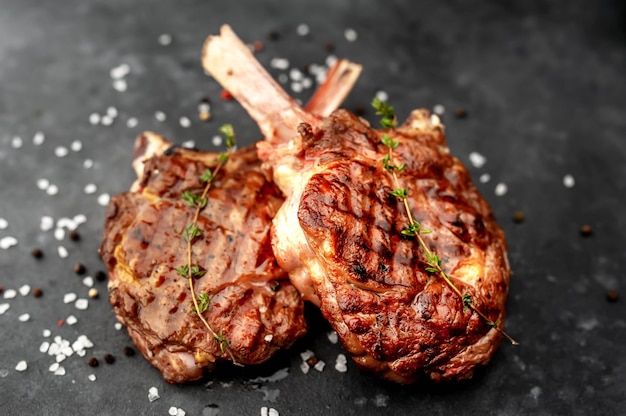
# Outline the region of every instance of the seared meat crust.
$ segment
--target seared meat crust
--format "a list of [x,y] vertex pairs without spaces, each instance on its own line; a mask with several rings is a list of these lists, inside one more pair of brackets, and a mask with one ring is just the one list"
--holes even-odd
[[[196,315],[191,312],[192,301],[187,281],[174,270],[187,263],[185,242],[182,237],[183,229],[192,222],[193,210],[181,198],[182,191],[202,192],[204,185],[199,178],[206,168],[213,168],[218,155],[171,147],[144,161],[143,175],[135,186],[138,192],[128,192],[113,197],[107,209],[104,234],[100,252],[110,274],[109,286],[111,303],[119,320],[124,323],[141,353],[162,372],[167,382],[182,382],[201,378],[204,369],[211,369],[216,361],[232,359],[227,351],[223,351]],[[195,293],[208,293],[212,301],[204,316],[216,332],[223,335],[230,343],[229,348],[238,364],[252,364],[267,361],[278,349],[287,347],[306,332],[301,296],[289,282],[287,275],[278,266],[272,252],[270,237],[271,220],[283,201],[280,191],[264,177],[253,146],[235,152],[214,181],[208,196],[208,203],[197,223],[203,235],[193,245],[193,261],[207,271],[204,276],[194,281]],[[138,138],[137,149],[146,149],[146,141],[158,142],[161,149],[163,139],[150,133]]]

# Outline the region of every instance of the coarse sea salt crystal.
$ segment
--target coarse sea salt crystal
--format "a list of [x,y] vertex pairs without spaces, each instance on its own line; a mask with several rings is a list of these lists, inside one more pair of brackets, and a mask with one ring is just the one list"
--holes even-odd
[[58,194],[59,190],[58,186],[54,184],[50,184],[46,190],[46,192],[47,194],[52,196]]
[[276,57],[271,59],[270,63],[270,67],[281,70],[285,70],[289,68],[289,63],[288,59]]
[[17,291],[13,289],[7,289],[9,290],[5,290],[3,295],[5,299],[12,299],[16,297],[17,295]]
[[120,322],[116,322],[114,325],[114,328],[119,331],[120,330],[124,327],[123,326]]
[[30,292],[31,290],[31,286],[27,284],[23,284],[18,290],[19,294],[23,296],[27,296]]
[[89,375],[88,376],[88,380],[92,381],[96,381],[96,376],[95,374],[91,374]]
[[7,249],[14,246],[18,244],[18,239],[12,236],[6,236],[1,239],[0,240],[0,248],[3,249]]
[[54,373],[60,366],[60,364],[56,362],[52,364],[51,364],[48,369],[49,371]]
[[81,150],[82,148],[82,142],[78,140],[74,140],[71,144],[70,147],[71,150],[75,152],[77,152]]
[[91,183],[84,187],[84,193],[87,194],[92,194],[96,192],[97,191],[97,187],[95,184]]
[[48,216],[42,216],[41,218],[40,225],[40,229],[43,231],[47,231],[51,230],[54,226],[54,220],[52,217]]
[[3,315],[6,311],[10,309],[10,304],[8,303],[4,303],[0,304],[0,315]]
[[94,283],[94,281],[93,277],[89,276],[85,276],[82,281],[83,285],[84,285],[88,287],[93,287]]
[[154,115],[156,120],[162,122],[164,122],[166,119],[167,118],[166,114],[162,111],[156,111]]
[[148,393],[148,399],[151,403],[152,402],[160,398],[158,390],[156,387],[153,386],[149,388]]
[[64,376],[66,373],[65,367],[61,366],[55,371],[54,370],[54,375],[60,376]]
[[306,361],[313,357],[314,357],[314,353],[310,350],[305,350],[305,351],[300,353],[300,358],[301,356],[302,361]]
[[215,146],[219,146],[222,144],[223,140],[222,136],[216,135],[212,137],[212,144]]
[[33,137],[33,143],[35,146],[39,146],[43,144],[45,140],[45,136],[43,132],[36,132],[34,136]]
[[96,125],[100,124],[101,120],[101,116],[97,113],[91,113],[89,116],[88,120],[91,125]]
[[380,101],[385,102],[389,99],[389,96],[387,92],[383,90],[380,90],[375,93],[375,97],[379,99]]
[[87,219],[86,215],[82,214],[78,214],[74,216],[73,220],[76,225],[79,225],[84,223],[88,220]]
[[130,70],[130,67],[127,63],[123,63],[119,65],[110,69],[110,77],[113,79],[120,79],[125,77],[125,76],[129,74]]
[[112,117],[107,114],[105,114],[101,119],[101,124],[105,126],[109,126],[113,124],[114,120],[114,117]]
[[194,148],[195,144],[195,141],[193,140],[186,140],[188,141],[184,141],[181,145],[182,147],[190,149]]
[[112,82],[112,85],[115,90],[119,92],[123,92],[127,91],[128,87],[127,81],[123,79],[117,79]]
[[44,329],[42,332],[42,336],[47,338],[51,336],[51,331],[48,329]]
[[30,314],[26,313],[19,315],[18,320],[21,322],[26,322],[30,320]]
[[314,366],[314,369],[318,371],[318,372],[322,372],[325,367],[325,362],[321,360],[320,360],[316,362]]
[[99,205],[104,206],[108,205],[108,204],[110,200],[110,196],[108,193],[104,193],[100,195],[99,195],[97,199],[97,201]]
[[8,221],[4,218],[0,217],[0,229],[3,230],[7,228],[8,228]]
[[50,343],[48,341],[44,341],[40,346],[39,351],[42,353],[47,353],[48,350],[50,346]]
[[111,117],[115,119],[118,115],[119,114],[117,108],[113,106],[109,106],[106,111],[106,114]]
[[23,143],[22,139],[19,136],[15,136],[12,138],[11,145],[13,148],[18,149],[22,147]]
[[486,158],[481,154],[477,152],[474,151],[469,154],[469,158],[470,162],[475,168],[479,168],[483,167],[486,162]]
[[76,300],[74,307],[79,310],[84,310],[88,309],[89,304],[87,299],[81,298]]
[[278,81],[282,84],[286,84],[289,80],[289,78],[287,74],[282,73],[278,75]]
[[164,33],[158,36],[158,43],[163,46],[167,46],[171,44],[172,42],[172,37],[170,34]]
[[301,24],[299,24],[296,29],[296,33],[300,36],[305,36],[309,34],[310,33],[310,29],[308,25],[303,23]]
[[25,371],[28,367],[27,362],[23,360],[18,362],[15,368],[16,371],[21,372]]
[[57,146],[54,151],[55,155],[60,158],[62,158],[68,155],[69,151],[66,146]]
[[133,128],[137,126],[138,124],[138,119],[134,117],[132,117],[127,120],[126,125],[129,128]]
[[479,180],[482,183],[487,183],[489,182],[491,178],[490,174],[486,173],[484,173],[480,175]]
[[441,104],[437,104],[433,106],[433,112],[438,115],[441,116],[445,113],[445,107]]
[[70,292],[71,293],[66,293],[63,298],[63,302],[66,304],[71,303],[76,301],[77,297],[76,293]]
[[54,231],[54,238],[58,241],[60,241],[64,239],[65,237],[65,230],[61,228],[56,228]]
[[67,324],[71,326],[77,323],[78,321],[78,319],[73,315],[71,315],[67,317],[65,321]]
[[575,180],[573,176],[570,174],[568,174],[563,177],[563,185],[568,188],[572,188],[575,184]]
[[67,258],[69,254],[68,250],[63,246],[58,246],[57,251],[60,258]]
[[303,374],[308,374],[310,367],[305,361],[301,362],[299,366]]
[[42,190],[46,190],[50,184],[49,180],[45,178],[41,178],[36,181],[36,185],[38,189]]
[[89,169],[93,167],[94,163],[92,159],[85,159],[83,163],[83,167],[86,169]]
[[183,116],[179,118],[179,124],[184,128],[189,128],[191,125],[191,120],[187,117]]
[[327,337],[328,339],[332,344],[336,344],[338,341],[338,335],[336,331],[331,331],[327,333]]
[[494,191],[497,196],[501,196],[505,195],[508,191],[508,186],[504,183],[501,182],[497,184]]
[[339,372],[346,372],[347,370],[347,360],[345,355],[343,354],[338,354],[335,364],[335,369]]
[[347,28],[346,30],[345,28],[344,35],[345,39],[350,42],[355,42],[358,38],[358,34],[355,30],[351,28]]

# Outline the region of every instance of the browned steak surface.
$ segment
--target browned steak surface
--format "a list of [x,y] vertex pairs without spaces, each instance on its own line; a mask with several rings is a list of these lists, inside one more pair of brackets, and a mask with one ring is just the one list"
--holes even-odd
[[[347,111],[339,110],[310,130],[301,126],[294,159],[289,159],[289,169],[301,173],[289,182],[289,188],[295,190],[288,200],[295,199],[291,209],[279,214],[275,235],[276,255],[289,271],[297,287],[306,287],[311,278],[314,293],[307,297],[320,305],[323,313],[337,331],[344,345],[360,366],[399,382],[409,382],[424,375],[435,380],[468,378],[477,366],[488,362],[502,336],[468,308],[438,274],[428,272],[424,251],[416,239],[401,234],[408,223],[406,211],[400,200],[389,194],[395,187],[391,176],[381,162],[388,149],[381,143],[382,131],[376,131]],[[509,274],[505,239],[488,205],[474,186],[465,167],[448,153],[441,125],[432,124],[428,112],[416,111],[406,123],[394,131],[386,131],[400,144],[393,152],[396,165],[406,163],[406,167],[399,175],[401,186],[407,188],[411,213],[424,229],[432,231],[422,236],[429,248],[442,259],[442,266],[462,294],[471,296],[474,306],[500,325],[504,321]],[[301,227],[305,242],[296,244],[287,234],[297,226]],[[279,166],[274,174],[282,174]]]
[[[167,382],[182,382],[201,378],[204,369],[211,369],[216,361],[233,359],[242,365],[264,362],[278,349],[288,347],[305,332],[302,297],[289,282],[287,275],[278,266],[272,252],[270,238],[271,221],[283,201],[279,190],[262,175],[254,147],[244,148],[234,153],[214,181],[208,196],[208,202],[197,223],[203,235],[193,244],[193,261],[206,271],[205,275],[194,280],[195,292],[209,294],[211,303],[203,315],[216,333],[220,334],[229,341],[228,351],[223,349],[193,312],[188,280],[177,273],[175,269],[187,263],[186,243],[182,236],[184,228],[191,223],[194,210],[183,201],[181,195],[184,190],[201,193],[205,185],[199,179],[206,168],[215,166],[217,155],[172,147],[147,159],[143,166],[143,175],[135,186],[138,192],[128,192],[113,197],[107,209],[104,234],[100,251],[110,274],[109,286],[111,302],[120,321],[124,323],[138,348],[147,359],[162,372]],[[164,140],[150,133],[139,141]]]

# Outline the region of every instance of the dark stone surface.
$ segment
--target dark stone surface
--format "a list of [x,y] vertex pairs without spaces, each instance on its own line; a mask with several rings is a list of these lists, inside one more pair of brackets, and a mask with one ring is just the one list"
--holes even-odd
[[[166,414],[171,406],[183,408],[189,415],[259,415],[263,406],[275,408],[282,415],[367,415],[371,414],[486,415],[624,415],[626,403],[626,310],[624,301],[626,170],[626,26],[623,0],[580,1],[450,2],[405,1],[375,2],[341,0],[295,1],[81,1],[29,2],[21,0],[0,0],[0,216],[7,224],[0,237],[16,236],[18,246],[0,250],[0,284],[6,292],[26,284],[42,290],[42,296],[0,297],[10,308],[0,316],[0,413],[4,415],[119,414]],[[333,362],[342,349],[327,340],[328,326],[311,310],[311,333],[288,352],[260,368],[224,369],[198,384],[169,386],[143,358],[123,354],[130,338],[114,328],[115,318],[106,300],[106,283],[94,282],[101,295],[84,312],[62,302],[68,291],[86,299],[88,290],[72,267],[80,261],[92,277],[103,267],[97,255],[104,209],[97,201],[99,194],[124,192],[133,179],[130,163],[134,136],[149,128],[177,141],[195,140],[196,146],[212,150],[211,140],[221,123],[234,123],[241,142],[258,140],[258,130],[236,103],[219,100],[220,87],[203,73],[199,63],[200,44],[223,23],[230,23],[245,41],[263,40],[266,48],[257,55],[266,66],[273,56],[288,57],[293,68],[325,61],[325,43],[333,42],[336,54],[364,64],[365,71],[345,107],[366,107],[377,90],[386,90],[401,119],[413,108],[442,104],[451,151],[467,164],[508,235],[513,276],[506,329],[522,343],[519,347],[503,344],[491,363],[471,381],[459,384],[396,386],[359,373],[350,362],[347,374],[335,371]],[[39,352],[44,328],[70,341],[85,333],[95,344],[83,358],[73,355],[61,363],[67,375],[56,376],[48,370],[55,358]],[[78,241],[55,239],[53,232],[39,229],[42,216],[70,217],[85,214]],[[328,364],[323,372],[301,373],[299,353],[309,349]],[[126,93],[113,90],[109,70],[123,63],[131,66]],[[112,105],[120,112],[112,126],[92,126],[88,121],[90,113],[103,113]],[[197,104],[203,96],[213,99],[213,121],[204,124],[197,119]],[[54,153],[56,146],[69,146],[78,139],[83,147],[59,159]],[[50,196],[36,186],[41,177],[58,186],[59,194]],[[279,381],[252,382],[286,367],[290,376]],[[488,159],[482,169],[469,165],[468,154],[476,150]],[[351,27],[359,33],[357,42],[346,42],[342,32]],[[311,34],[302,38],[295,33],[299,23],[309,24]],[[161,398],[151,404],[147,396],[150,386],[158,387]],[[36,147],[31,141],[37,130],[45,133],[45,144]],[[165,32],[173,36],[170,46],[161,46],[156,39]],[[493,190],[499,181],[509,186],[506,195],[496,196]],[[74,326],[56,324],[71,314],[79,320]],[[459,119],[453,115],[458,106],[467,109],[467,118]],[[180,115],[193,120],[190,129],[179,126]],[[157,109],[168,114],[165,123],[154,120]],[[56,255],[59,244],[69,249],[67,259]],[[564,187],[563,177],[572,174],[576,186]],[[580,228],[591,224],[593,234],[583,238]],[[29,363],[26,372],[14,370],[21,359]],[[515,211],[525,212],[523,223],[513,222]],[[95,194],[84,194],[86,184],[98,185]],[[139,119],[137,128],[125,126],[130,116]],[[607,293],[613,289],[621,298],[609,303]],[[39,247],[45,255],[37,260],[30,253]],[[86,364],[92,355],[100,361],[97,368]],[[115,355],[115,363],[106,365],[105,354]],[[274,30],[282,36],[274,42],[267,36]],[[477,179],[486,172],[492,179],[485,184]],[[23,146],[14,148],[14,136],[22,137]],[[84,159],[94,160],[93,168],[83,168]],[[29,312],[29,322],[17,319]]]

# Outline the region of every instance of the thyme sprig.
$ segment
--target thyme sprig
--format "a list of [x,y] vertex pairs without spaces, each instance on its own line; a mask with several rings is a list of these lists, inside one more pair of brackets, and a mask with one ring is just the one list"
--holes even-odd
[[[443,269],[441,260],[435,251],[430,249],[422,236],[433,231],[422,228],[421,224],[413,218],[408,201],[408,190],[401,187],[398,174],[406,168],[406,164],[398,165],[394,164],[393,151],[399,146],[399,141],[392,139],[388,134],[384,134],[381,139],[381,143],[387,147],[387,153],[383,158],[382,163],[385,170],[390,173],[395,188],[388,193],[399,199],[404,206],[408,221],[407,226],[401,231],[402,235],[415,238],[423,250],[427,272],[439,275],[452,290],[458,295],[462,302],[464,312],[469,309],[476,313],[490,326],[496,329],[513,345],[520,344],[498,326],[498,321],[492,320],[477,308],[473,303],[472,295],[462,293]],[[383,128],[394,130],[397,124],[394,108],[377,98],[373,99],[372,104],[377,114],[382,116],[380,123]]]
[[202,269],[199,265],[192,262],[192,246],[197,239],[203,235],[197,224],[201,212],[208,204],[208,193],[214,180],[218,173],[228,161],[236,146],[234,131],[232,125],[226,124],[220,128],[220,132],[225,136],[227,148],[226,152],[220,153],[217,159],[217,164],[213,170],[207,168],[199,178],[205,185],[202,193],[194,193],[188,190],[182,193],[181,197],[190,207],[195,208],[192,220],[183,230],[182,237],[186,243],[186,263],[176,269],[177,273],[188,280],[192,301],[191,312],[197,315],[219,346],[222,353],[228,352],[234,364],[239,365],[235,359],[230,349],[230,343],[223,333],[216,333],[202,314],[209,308],[211,301],[208,293],[196,293],[194,286],[194,279],[201,277],[206,274],[206,270]]

